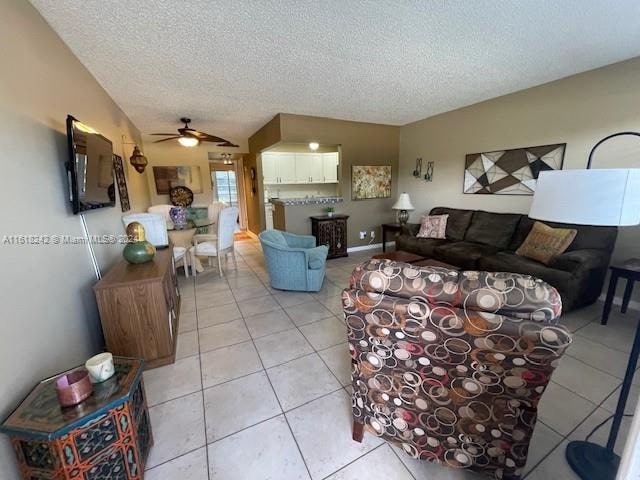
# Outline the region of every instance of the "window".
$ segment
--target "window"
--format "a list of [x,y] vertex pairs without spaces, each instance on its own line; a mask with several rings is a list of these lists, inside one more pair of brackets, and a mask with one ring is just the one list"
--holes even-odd
[[227,170],[223,171],[214,171],[215,176],[214,180],[216,196],[217,200],[225,203],[230,206],[238,206],[237,186],[235,172],[232,170]]

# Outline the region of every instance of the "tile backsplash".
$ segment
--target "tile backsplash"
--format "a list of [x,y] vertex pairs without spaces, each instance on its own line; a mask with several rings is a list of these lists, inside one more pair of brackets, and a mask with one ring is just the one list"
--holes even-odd
[[274,197],[283,198],[302,198],[308,196],[318,196],[322,197],[339,196],[339,184],[292,184],[290,185],[282,184],[280,185],[271,185],[265,186],[265,199]]

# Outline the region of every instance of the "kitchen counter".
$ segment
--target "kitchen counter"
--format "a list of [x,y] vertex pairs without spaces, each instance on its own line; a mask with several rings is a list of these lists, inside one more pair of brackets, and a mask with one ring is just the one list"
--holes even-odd
[[304,197],[302,198],[271,198],[270,203],[277,205],[287,206],[304,205],[327,205],[340,203],[344,202],[342,197]]

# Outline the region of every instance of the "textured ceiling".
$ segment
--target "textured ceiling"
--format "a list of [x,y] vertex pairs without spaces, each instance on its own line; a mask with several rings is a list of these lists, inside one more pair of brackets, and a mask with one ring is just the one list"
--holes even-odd
[[35,6],[143,133],[178,129],[177,119],[185,114],[193,118],[193,127],[240,143],[279,112],[303,114],[389,124],[404,124],[432,115],[640,55],[640,3],[636,0],[369,0],[183,0],[31,0]]

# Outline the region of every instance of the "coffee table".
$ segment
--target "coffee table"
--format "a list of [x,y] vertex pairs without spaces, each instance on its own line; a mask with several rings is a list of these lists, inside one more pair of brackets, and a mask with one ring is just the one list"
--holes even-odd
[[401,250],[395,250],[397,251],[385,252],[375,255],[371,258],[378,259],[385,259],[414,264],[412,265],[423,267],[435,267],[444,268],[450,270],[460,270],[458,267],[433,259],[426,258],[426,257]]
[[398,250],[381,253],[375,255],[371,258],[378,259],[386,259],[394,261],[409,263],[414,263],[425,259],[426,257],[415,254],[401,250]]

